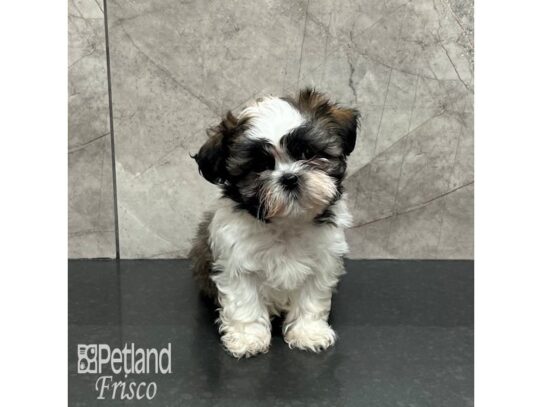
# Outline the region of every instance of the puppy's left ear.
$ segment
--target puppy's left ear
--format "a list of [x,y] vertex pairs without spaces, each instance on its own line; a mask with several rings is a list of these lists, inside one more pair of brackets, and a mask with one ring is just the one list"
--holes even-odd
[[350,155],[355,148],[357,136],[357,128],[360,115],[359,111],[355,109],[341,107],[339,106],[332,106],[331,113],[334,118],[334,120],[338,126],[338,132],[343,144],[343,151],[346,156]]

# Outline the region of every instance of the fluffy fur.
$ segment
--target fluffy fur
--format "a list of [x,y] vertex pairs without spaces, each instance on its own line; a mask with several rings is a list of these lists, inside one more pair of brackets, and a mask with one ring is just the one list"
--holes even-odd
[[247,107],[236,118],[230,111],[219,125],[208,131],[209,139],[195,156],[201,174],[209,181],[220,186],[223,194],[214,211],[201,224],[190,255],[194,265],[194,274],[204,293],[214,298],[219,306],[219,328],[224,346],[235,358],[247,357],[268,351],[271,337],[270,317],[284,313],[283,334],[288,346],[317,352],[335,344],[336,335],[327,321],[331,305],[332,292],[344,270],[342,259],[348,250],[343,229],[349,226],[351,220],[341,186],[346,170],[346,159],[355,147],[358,112],[330,102],[323,94],[307,89],[292,98],[266,97]]

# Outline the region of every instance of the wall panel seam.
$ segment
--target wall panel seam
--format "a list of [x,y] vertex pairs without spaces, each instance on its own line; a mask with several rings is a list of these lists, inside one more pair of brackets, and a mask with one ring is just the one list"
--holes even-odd
[[106,61],[108,94],[109,112],[110,133],[111,149],[112,171],[113,195],[114,212],[115,234],[115,238],[116,260],[120,259],[119,223],[118,216],[117,180],[116,173],[115,137],[114,129],[113,114],[112,89],[110,54],[110,50],[108,26],[108,15],[107,0],[103,0],[104,25],[105,33]]

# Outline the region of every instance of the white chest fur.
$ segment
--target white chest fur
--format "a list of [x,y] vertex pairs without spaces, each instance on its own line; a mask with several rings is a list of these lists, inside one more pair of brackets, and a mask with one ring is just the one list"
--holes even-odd
[[350,217],[343,202],[338,203],[337,226],[329,224],[319,225],[309,221],[295,221],[291,220],[277,221],[265,224],[253,218],[250,214],[234,209],[233,203],[227,199],[222,199],[210,226],[210,242],[213,255],[215,268],[233,277],[240,274],[250,273],[268,288],[282,290],[293,290],[299,287],[307,278],[316,274],[335,273],[338,259],[347,253],[348,247],[345,240],[343,227],[348,224]]

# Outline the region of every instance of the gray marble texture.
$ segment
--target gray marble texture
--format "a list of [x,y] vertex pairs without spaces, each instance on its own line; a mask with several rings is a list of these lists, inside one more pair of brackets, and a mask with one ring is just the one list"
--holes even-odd
[[103,5],[93,0],[69,0],[68,5],[69,49],[68,86],[68,161],[69,171],[68,198],[69,258],[77,258],[114,257],[116,252],[115,237],[111,150],[107,75],[106,68],[106,49]]
[[[159,258],[186,257],[192,235],[203,212],[210,207],[219,192],[199,175],[190,154],[196,152],[205,139],[205,128],[217,122],[226,109],[238,110],[249,101],[264,94],[289,94],[308,84],[326,92],[336,100],[357,107],[362,113],[357,150],[352,154],[346,187],[356,226],[347,232],[352,258],[473,258],[473,0],[367,0],[349,1],[309,0],[249,1],[107,0],[115,146],[120,252],[122,258]],[[105,65],[101,32],[99,44],[84,68],[93,72],[83,76],[70,71],[70,77],[92,86],[92,102],[70,102],[70,150],[98,136],[106,135],[79,151],[87,157],[70,166],[70,180],[79,185],[70,201],[70,230],[99,230],[92,243],[102,250],[110,246],[113,226],[108,162],[98,160],[98,154],[107,155],[107,120],[107,100],[98,96],[108,89],[102,69]],[[70,248],[77,246],[74,257],[94,257],[96,249],[85,248],[86,239],[70,234]],[[72,52],[87,55],[86,42],[69,37]],[[93,0],[79,0],[72,5],[73,9],[92,8]]]

